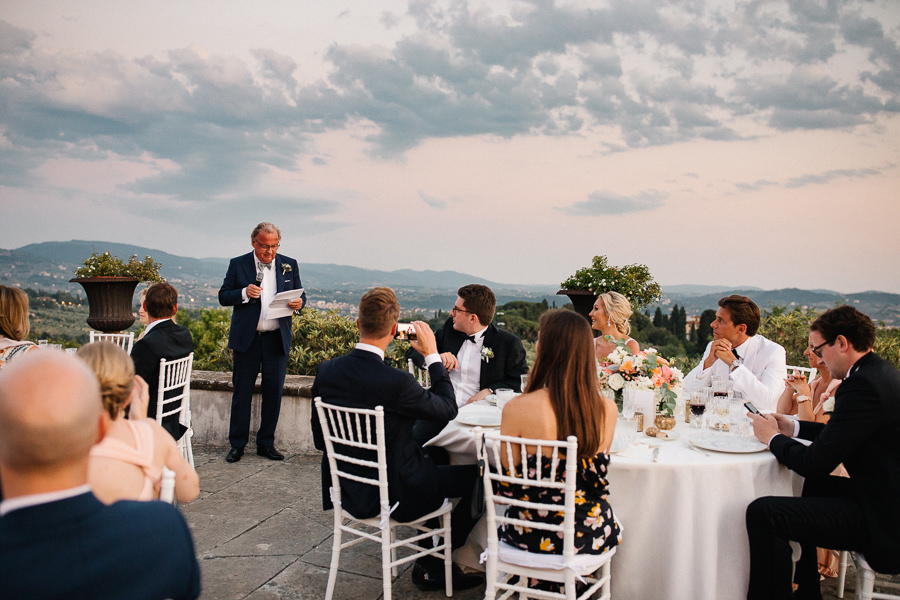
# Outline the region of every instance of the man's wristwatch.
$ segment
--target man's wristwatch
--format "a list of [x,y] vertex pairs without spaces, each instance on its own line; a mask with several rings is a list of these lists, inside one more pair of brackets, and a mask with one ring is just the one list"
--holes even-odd
[[811,400],[809,396],[805,395],[801,395],[797,396],[797,404],[807,402]]
[[743,363],[742,359],[738,358],[736,358],[732,363],[730,367],[730,371],[732,371],[732,372],[738,368]]

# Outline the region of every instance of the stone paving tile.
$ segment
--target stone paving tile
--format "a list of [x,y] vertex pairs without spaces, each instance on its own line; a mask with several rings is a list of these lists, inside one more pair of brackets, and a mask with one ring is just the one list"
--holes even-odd
[[203,559],[200,564],[202,572],[202,588],[201,600],[241,600],[248,597],[252,592],[264,585],[297,560],[292,556],[242,556],[240,557],[224,557]]

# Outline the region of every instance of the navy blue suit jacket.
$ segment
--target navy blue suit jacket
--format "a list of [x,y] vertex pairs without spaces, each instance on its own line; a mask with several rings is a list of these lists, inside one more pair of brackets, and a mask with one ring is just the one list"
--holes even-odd
[[145,502],[121,501],[106,507],[90,492],[72,498],[12,511],[0,519],[0,596],[11,599],[48,600],[68,599],[129,600],[195,599],[200,595],[200,572],[190,532],[183,517],[174,506],[157,501]]
[[[221,305],[233,307],[228,347],[240,352],[247,351],[256,333],[262,305],[258,302],[243,303],[242,290],[250,284],[256,284],[256,259],[254,251],[231,260],[218,296]],[[276,253],[273,264],[276,280],[276,293],[302,288],[297,260]],[[287,316],[279,319],[280,333],[285,355],[289,355],[292,340],[291,317]],[[305,308],[306,302],[306,292],[302,296]]]
[[875,570],[884,573],[900,573],[900,512],[896,509],[900,494],[900,372],[887,361],[870,352],[859,360],[837,389],[833,414],[827,424],[800,421],[799,437],[814,441],[808,447],[786,436],[778,435],[770,442],[770,450],[781,463],[803,476],[826,476],[842,462],[849,473],[850,496],[861,507],[866,525],[860,536],[860,549]]
[[[157,409],[159,370],[159,359],[173,360],[185,357],[193,351],[194,347],[192,337],[188,329],[170,320],[166,320],[158,323],[152,327],[145,337],[135,343],[132,349],[131,354],[135,367],[135,373],[143,378],[147,382],[149,389],[148,417],[156,419]],[[177,415],[171,415],[163,420],[163,426],[177,441],[184,432],[183,426],[179,426]]]
[[[387,366],[376,354],[365,350],[355,349],[346,355],[319,364],[312,390],[313,398],[321,396],[324,402],[341,406],[372,409],[380,405],[385,409],[385,440],[390,502],[400,504],[391,517],[402,522],[414,519],[438,508],[445,498],[438,492],[438,468],[414,440],[412,433],[413,423],[418,419],[450,421],[456,417],[457,411],[454,392],[446,369],[438,362],[428,367],[432,384],[430,390],[422,388],[408,371]],[[342,482],[342,507],[358,518],[369,518],[379,514],[379,495],[376,487],[346,480]],[[323,454],[322,480],[324,509],[332,508],[327,491],[332,481],[326,458]],[[313,409],[311,423],[316,448],[324,451],[325,447],[317,412]],[[353,449],[343,449],[352,454]]]

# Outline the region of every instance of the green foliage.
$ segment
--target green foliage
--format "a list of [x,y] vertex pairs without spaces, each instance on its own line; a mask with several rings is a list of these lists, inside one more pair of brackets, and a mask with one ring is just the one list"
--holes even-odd
[[343,316],[334,310],[323,312],[310,308],[305,308],[299,316],[293,316],[292,328],[294,337],[289,359],[287,372],[291,374],[314,375],[316,367],[322,362],[345,354],[351,350],[359,339],[358,331],[354,320]]
[[199,370],[218,371],[230,371],[233,367],[233,357],[232,352],[227,346],[230,329],[231,310],[224,308],[215,309],[179,310],[175,318],[176,322],[190,330],[194,344],[194,368]]
[[900,368],[900,329],[894,328],[889,329],[882,327],[878,329],[874,349],[875,353],[893,363],[896,367]]
[[807,366],[807,358],[802,354],[808,345],[809,325],[817,318],[819,313],[815,309],[804,310],[798,307],[789,310],[783,306],[777,306],[768,311],[764,312],[758,333],[779,344],[785,349],[787,357],[787,364],[793,366]]
[[102,254],[94,252],[82,262],[82,266],[75,270],[75,278],[83,278],[104,276],[125,277],[134,277],[141,281],[154,282],[159,282],[163,281],[159,271],[162,265],[154,261],[150,256],[146,256],[143,261],[137,261],[137,255],[132,255],[126,264],[119,257],[111,255],[108,251]]
[[572,276],[561,283],[561,287],[568,290],[585,289],[597,294],[609,291],[616,291],[624,295],[631,301],[633,309],[637,311],[656,302],[661,299],[661,288],[653,279],[646,265],[634,264],[623,267],[612,267],[608,265],[606,256],[595,256],[590,267],[581,268]]
[[696,331],[696,341],[695,352],[701,356],[705,352],[706,346],[712,338],[711,323],[716,319],[716,311],[711,309],[706,309],[701,313],[698,325]]

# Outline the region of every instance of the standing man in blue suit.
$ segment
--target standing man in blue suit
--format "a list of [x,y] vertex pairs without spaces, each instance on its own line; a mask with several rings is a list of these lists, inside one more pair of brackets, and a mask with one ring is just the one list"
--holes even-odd
[[[231,448],[226,457],[227,462],[239,462],[249,438],[251,401],[257,375],[262,371],[262,393],[261,422],[256,438],[257,454],[273,460],[283,460],[284,456],[274,448],[274,436],[280,411],[282,393],[292,338],[291,315],[275,319],[268,318],[269,307],[276,293],[302,288],[297,260],[277,253],[281,240],[281,232],[273,223],[263,222],[256,226],[251,235],[252,252],[231,260],[218,296],[221,305],[234,307],[232,316],[228,347],[233,350],[233,394],[230,420],[229,437]],[[292,301],[287,305],[295,311],[300,311],[306,303],[306,294]]]
[[99,384],[93,372],[78,358],[59,352],[44,351],[25,354],[0,372],[0,464],[5,496],[0,509],[0,597],[13,599],[46,600],[86,598],[144,600],[192,600],[200,595],[200,573],[189,528],[178,510],[168,503],[123,501],[104,506],[91,491],[87,477],[90,448],[105,435]]

